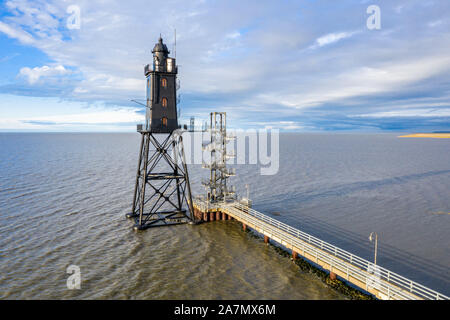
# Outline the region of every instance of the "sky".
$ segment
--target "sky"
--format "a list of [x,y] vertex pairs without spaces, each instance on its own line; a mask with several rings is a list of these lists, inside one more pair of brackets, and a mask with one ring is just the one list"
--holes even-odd
[[[276,128],[284,131],[429,132],[450,130],[450,0],[240,0],[145,1],[81,0],[11,0],[0,2],[0,131],[90,132],[105,131],[132,132],[144,119],[144,108],[130,100],[145,101],[144,65],[152,61],[151,51],[160,34],[174,56],[174,32],[176,28],[176,56],[179,67],[180,91],[180,123],[187,123],[192,115],[199,125],[213,111],[227,111],[227,124],[233,128]],[[379,28],[373,28],[373,11],[367,9],[373,5],[379,7]]]

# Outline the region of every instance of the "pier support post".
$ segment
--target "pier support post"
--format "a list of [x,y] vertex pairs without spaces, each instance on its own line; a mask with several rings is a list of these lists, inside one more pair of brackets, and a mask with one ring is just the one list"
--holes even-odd
[[203,219],[206,223],[208,220],[208,214],[209,213],[205,212],[203,214]]
[[226,220],[227,219],[227,215],[223,212],[222,213],[222,220]]
[[265,235],[264,236],[264,243],[268,244],[269,240],[269,237]]
[[294,251],[292,251],[292,257],[294,261],[297,259],[298,255],[298,253]]
[[231,220],[233,218],[229,215],[227,215],[228,220]]
[[217,211],[216,214],[216,219],[217,221],[220,220],[220,211]]
[[243,231],[246,231],[247,227],[243,222],[242,227],[243,225]]
[[334,272],[330,271],[330,275],[329,275],[331,280],[336,280],[337,278],[337,276]]
[[215,216],[215,213],[214,212],[210,212],[209,215],[209,221],[214,221],[215,219],[214,220]]

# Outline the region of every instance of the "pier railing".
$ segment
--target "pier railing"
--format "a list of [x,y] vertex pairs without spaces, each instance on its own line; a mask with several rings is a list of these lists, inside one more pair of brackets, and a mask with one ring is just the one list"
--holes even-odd
[[326,263],[332,269],[339,270],[346,276],[347,280],[352,278],[365,285],[364,289],[370,292],[377,291],[377,296],[385,299],[414,300],[420,299],[435,300],[449,300],[450,298],[438,292],[373,263],[304,232],[272,218],[237,202],[227,203],[215,203],[213,206],[206,202],[200,201],[196,201],[196,205],[204,211],[212,209],[216,209],[230,214],[257,227],[265,233],[269,234],[274,238],[278,238],[281,244],[290,249],[296,248],[301,250],[296,253],[309,256]]

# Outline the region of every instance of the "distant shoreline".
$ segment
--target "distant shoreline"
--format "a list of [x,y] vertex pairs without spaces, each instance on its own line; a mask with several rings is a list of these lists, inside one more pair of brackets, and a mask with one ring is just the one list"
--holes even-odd
[[416,133],[415,134],[411,134],[399,136],[397,137],[401,138],[450,138],[450,133]]

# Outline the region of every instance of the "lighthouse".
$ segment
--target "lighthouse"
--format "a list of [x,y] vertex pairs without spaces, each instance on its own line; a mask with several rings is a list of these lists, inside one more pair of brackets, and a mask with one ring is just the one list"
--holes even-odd
[[141,230],[153,227],[172,225],[191,222],[194,220],[190,185],[183,144],[183,131],[179,129],[177,115],[177,68],[175,59],[169,56],[169,51],[160,36],[152,51],[152,63],[146,65],[144,69],[147,84],[146,97],[147,95],[145,125],[138,125],[137,130],[141,135],[140,149],[131,212],[127,213],[126,217],[135,220],[134,230]]

